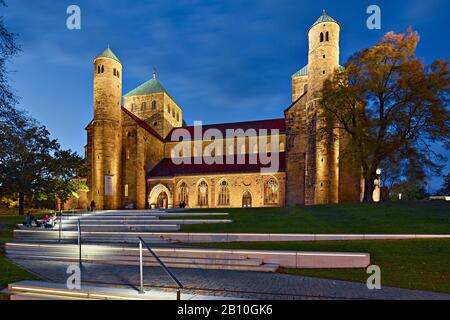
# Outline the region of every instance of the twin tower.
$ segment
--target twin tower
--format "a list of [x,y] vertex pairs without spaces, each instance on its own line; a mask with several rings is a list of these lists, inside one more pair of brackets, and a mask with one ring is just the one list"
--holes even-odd
[[99,55],[93,60],[94,68],[94,118],[87,127],[88,137],[86,155],[86,163],[89,170],[87,179],[87,183],[90,189],[88,195],[89,200],[94,200],[97,208],[102,209],[113,209],[122,207],[121,196],[122,130],[122,65],[119,60],[109,48],[108,48]]
[[348,138],[345,133],[336,129],[330,132],[323,130],[326,125],[320,116],[321,110],[320,106],[321,92],[324,82],[328,78],[337,70],[343,68],[339,63],[340,24],[324,11],[317,21],[312,25],[308,32],[309,49],[308,54],[308,64],[292,76],[292,106],[285,111],[287,138],[286,191],[286,201],[287,205],[305,204],[309,205],[359,201],[360,193],[360,173],[350,161],[342,157]]

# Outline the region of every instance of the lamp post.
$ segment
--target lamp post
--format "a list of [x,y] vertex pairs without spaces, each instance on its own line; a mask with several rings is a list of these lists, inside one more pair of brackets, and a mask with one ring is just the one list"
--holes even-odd
[[378,185],[380,198],[379,200],[381,201],[383,200],[382,189],[381,178],[382,170],[379,168],[377,168],[376,173],[378,181]]

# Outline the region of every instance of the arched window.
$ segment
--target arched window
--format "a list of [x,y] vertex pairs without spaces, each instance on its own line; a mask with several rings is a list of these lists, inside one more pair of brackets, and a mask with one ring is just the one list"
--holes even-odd
[[141,105],[141,111],[145,111],[146,107],[146,102],[143,102]]
[[242,201],[242,206],[243,208],[252,207],[252,197],[249,191],[247,191],[243,194]]
[[116,76],[117,75],[116,70],[117,69],[113,68],[113,75]]
[[102,64],[101,69],[101,73],[104,73],[104,66]]
[[320,42],[324,42],[324,34],[323,33],[324,32],[320,33]]
[[175,111],[176,110],[172,109],[172,117],[175,118]]
[[99,64],[97,67],[97,72],[98,74],[101,73],[101,67]]
[[230,194],[228,184],[226,181],[222,181],[219,187],[219,192],[218,205],[221,206],[228,206],[230,203]]
[[120,78],[120,71],[119,73],[118,69],[116,73],[118,78]]
[[131,111],[134,112],[136,111],[136,105],[137,104],[133,103],[131,105]]
[[183,204],[188,205],[188,188],[186,183],[184,182],[180,185],[179,190],[179,202]]
[[329,39],[329,33],[327,30],[326,35],[326,40],[328,43]]
[[168,109],[167,110],[169,114],[171,113],[171,109],[170,105],[168,105]]
[[207,206],[208,204],[208,186],[206,182],[204,181],[202,181],[198,186],[198,206]]
[[176,120],[179,121],[179,112],[177,112],[176,116]]
[[156,101],[152,101],[152,110],[155,110],[156,108]]
[[265,185],[264,188],[264,201],[266,205],[278,205],[278,184],[276,180],[272,178],[273,179],[268,180]]

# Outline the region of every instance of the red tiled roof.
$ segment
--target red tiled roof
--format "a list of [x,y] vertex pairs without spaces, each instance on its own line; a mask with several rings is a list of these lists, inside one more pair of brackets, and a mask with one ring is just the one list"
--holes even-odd
[[[280,119],[274,119],[253,121],[243,122],[227,123],[215,124],[202,125],[202,129],[203,133],[209,129],[216,129],[220,131],[225,138],[226,134],[226,130],[229,129],[235,130],[240,129],[246,131],[249,129],[254,129],[258,132],[259,130],[264,129],[268,130],[268,134],[270,134],[270,130],[278,129],[280,134],[285,134],[285,118]],[[194,126],[187,126],[181,128],[188,130],[193,140],[194,140]],[[172,133],[178,128],[173,128],[169,134],[166,138],[166,142],[176,141],[178,140],[171,140]]]
[[164,141],[164,139],[152,128],[143,120],[138,117],[128,110],[126,108],[122,107],[122,111],[123,111],[129,116],[140,126],[148,132],[157,138],[162,141]]
[[[155,178],[168,177],[203,174],[222,174],[245,173],[255,173],[260,172],[262,168],[269,168],[271,164],[265,165],[259,162],[259,156],[256,164],[250,164],[249,155],[246,155],[245,164],[237,164],[237,155],[234,156],[234,164],[226,164],[226,159],[223,160],[224,164],[215,164],[209,165],[205,163],[197,164],[194,163],[194,158],[191,158],[191,164],[174,164],[171,158],[166,158],[162,160],[151,170],[147,173],[147,178]],[[283,152],[278,154],[279,165],[278,172],[285,172],[285,153]]]

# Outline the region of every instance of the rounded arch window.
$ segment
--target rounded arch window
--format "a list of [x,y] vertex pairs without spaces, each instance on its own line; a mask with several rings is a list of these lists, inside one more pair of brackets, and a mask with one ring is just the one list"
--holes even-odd
[[152,110],[155,110],[157,105],[156,102],[157,101],[152,101]]

